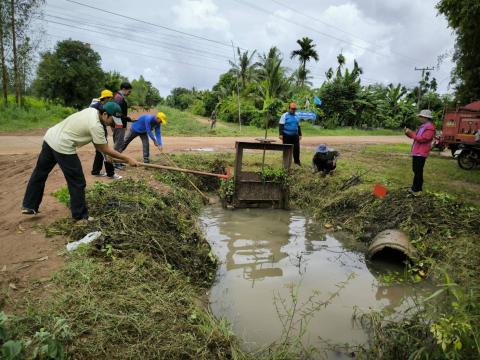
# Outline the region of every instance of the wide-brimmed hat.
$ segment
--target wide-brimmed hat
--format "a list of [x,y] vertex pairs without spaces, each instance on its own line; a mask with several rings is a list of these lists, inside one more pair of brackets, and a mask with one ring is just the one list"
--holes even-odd
[[319,153],[324,153],[328,152],[328,149],[326,145],[325,144],[321,144],[316,148],[316,152]]
[[425,109],[423,111],[422,109],[418,115],[416,116],[421,117],[422,117],[426,118],[431,119],[433,118],[431,110]]

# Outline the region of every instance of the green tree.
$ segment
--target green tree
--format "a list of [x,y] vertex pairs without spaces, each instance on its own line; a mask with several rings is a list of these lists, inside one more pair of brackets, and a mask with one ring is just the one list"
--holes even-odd
[[330,80],[323,83],[320,89],[320,96],[323,100],[324,106],[323,110],[327,118],[326,126],[330,127],[343,126],[359,126],[359,119],[357,111],[357,101],[359,97],[361,89],[360,81],[360,77],[362,70],[356,61],[354,61],[354,67],[351,71],[347,67],[343,72],[342,69],[346,60],[341,53],[337,58],[338,63],[337,72],[333,79],[333,70],[329,69],[326,74],[331,74]]
[[97,96],[104,82],[104,73],[100,66],[101,58],[99,54],[90,48],[90,46],[79,41],[69,40],[58,42],[53,52],[47,51],[41,55],[41,59],[37,71],[37,77],[34,82],[34,91],[39,96],[54,100],[59,100],[65,105],[80,108],[87,106],[90,102],[92,96]]
[[122,82],[127,82],[129,81],[127,77],[121,75],[119,72],[115,71],[111,71],[109,72],[105,72],[104,75],[103,88],[106,89],[110,90],[114,93],[116,93],[119,89],[120,91],[120,86]]
[[239,47],[237,48],[238,64],[231,61],[229,61],[233,69],[235,75],[241,79],[242,90],[246,88],[248,82],[250,82],[255,79],[256,71],[256,64],[252,62],[252,60],[257,50],[254,50],[249,56],[249,51],[241,52]]
[[265,94],[267,89],[269,96],[273,99],[278,98],[282,98],[286,99],[290,96],[289,92],[292,78],[286,75],[286,68],[282,66],[283,59],[280,52],[277,47],[272,47],[267,54],[261,55],[258,64],[258,77],[260,81],[265,81]]
[[455,87],[457,100],[464,104],[476,100],[480,99],[480,35],[480,2],[476,0],[440,0],[437,5],[438,11],[447,18],[449,25],[455,32],[457,36],[453,58],[456,65],[452,72],[451,82]]
[[308,74],[306,67],[306,63],[312,59],[318,61],[319,57],[317,51],[313,48],[317,45],[313,44],[313,40],[307,37],[303,37],[302,39],[298,39],[297,43],[300,47],[300,49],[292,51],[291,56],[292,59],[298,57],[300,64],[300,66],[297,73],[300,86],[303,87]]
[[149,108],[156,106],[161,100],[159,92],[152,84],[152,83],[144,79],[145,78],[141,75],[138,80],[132,80],[132,86],[134,90],[129,98],[129,103],[132,105],[137,105]]

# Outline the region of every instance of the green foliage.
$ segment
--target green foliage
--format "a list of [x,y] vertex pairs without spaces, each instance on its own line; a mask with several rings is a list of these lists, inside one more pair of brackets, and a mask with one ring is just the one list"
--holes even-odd
[[70,195],[67,187],[63,187],[52,193],[52,197],[53,196],[61,203],[67,206],[68,207],[70,207]]
[[104,75],[104,82],[102,88],[105,89],[111,90],[114,94],[118,91],[120,90],[120,86],[122,82],[127,81],[129,80],[118,72],[116,71],[112,71],[110,72],[105,72]]
[[280,183],[284,185],[288,185],[289,175],[288,171],[283,168],[275,168],[268,166],[266,166],[260,173],[263,182],[271,182]]
[[61,121],[76,111],[75,109],[66,107],[43,99],[38,99],[31,97],[24,97],[24,105],[19,107],[14,104],[13,96],[9,96],[9,106],[6,106],[0,101],[0,131],[6,131],[25,130],[39,128],[47,128]]
[[204,101],[200,99],[196,99],[189,107],[188,110],[192,113],[196,115],[204,116],[211,115],[207,113]]
[[457,35],[453,60],[456,64],[456,66],[452,73],[451,83],[455,85],[457,99],[461,104],[465,104],[475,100],[480,99],[480,83],[478,80],[480,77],[480,38],[478,35],[480,31],[480,3],[476,0],[440,0],[437,5],[437,10],[447,18],[450,27],[454,30]]
[[298,39],[297,43],[300,47],[300,49],[292,51],[291,58],[298,57],[300,62],[300,66],[298,70],[298,79],[301,88],[304,84],[307,77],[308,71],[306,68],[306,63],[312,59],[316,61],[319,59],[317,51],[313,48],[317,45],[313,44],[313,40],[307,37],[303,37],[302,39]]
[[[255,125],[259,127],[263,127],[264,120],[261,111],[257,109],[253,103],[245,98],[240,99],[241,112],[240,116],[242,125],[247,125],[251,124]],[[222,120],[228,122],[235,123],[239,123],[238,104],[238,99],[236,95],[225,97],[221,102],[218,107],[218,112],[217,117]]]
[[221,180],[219,191],[219,194],[220,198],[228,204],[232,203],[233,199],[233,195],[235,194],[235,180],[233,176],[232,178],[224,180]]
[[[52,331],[48,331],[44,328],[41,328],[30,337],[19,340],[13,340],[11,337],[15,331],[8,330],[7,325],[8,317],[2,312],[0,312],[0,358],[7,360],[21,360],[26,358],[34,360],[50,359],[55,360],[62,360],[66,359],[64,343],[71,339],[71,333],[69,328],[64,319],[59,319],[53,324]],[[14,318],[12,322],[17,321]]]
[[41,55],[41,60],[38,66],[37,73],[33,86],[36,95],[43,97],[50,100],[59,100],[65,105],[74,107],[78,109],[82,108],[89,104],[93,94],[99,93],[104,81],[104,73],[100,66],[101,59],[99,54],[93,50],[86,44],[79,41],[69,40],[58,42],[53,52],[47,51]]
[[171,90],[171,94],[167,96],[166,101],[166,105],[182,110],[186,110],[189,106],[193,104],[196,98],[197,98],[193,91],[185,88],[178,87]]
[[146,81],[142,75],[140,75],[139,79],[131,82],[133,89],[131,94],[128,99],[129,105],[142,106],[148,108],[154,107],[160,103],[162,99],[161,98],[158,89],[155,88],[150,81]]

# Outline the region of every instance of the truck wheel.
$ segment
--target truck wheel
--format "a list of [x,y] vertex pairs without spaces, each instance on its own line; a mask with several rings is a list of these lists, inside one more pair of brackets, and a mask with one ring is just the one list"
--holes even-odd
[[457,161],[460,168],[467,170],[472,170],[476,163],[475,160],[471,157],[471,153],[470,151],[466,151],[464,150],[458,157]]

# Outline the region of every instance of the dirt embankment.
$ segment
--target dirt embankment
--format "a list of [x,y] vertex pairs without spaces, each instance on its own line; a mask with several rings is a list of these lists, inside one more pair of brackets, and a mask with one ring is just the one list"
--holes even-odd
[[[29,289],[32,290],[31,281],[35,283],[33,288],[41,291],[49,286],[48,280],[50,275],[63,264],[63,259],[60,253],[64,248],[65,240],[59,237],[46,238],[42,227],[56,219],[70,216],[70,211],[50,194],[67,184],[60,169],[56,166],[51,173],[46,184],[43,201],[38,215],[34,216],[21,215],[21,206],[26,186],[37,160],[38,154],[24,154],[22,155],[0,155],[0,180],[1,184],[0,201],[0,304],[3,300],[1,295],[3,291],[11,296],[21,298],[24,290],[30,281]],[[91,184],[95,181],[113,181],[108,179],[94,177],[89,175],[93,160],[93,149],[80,155],[87,180],[87,184]]]

